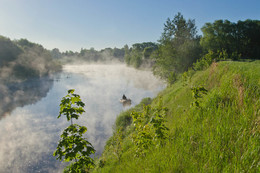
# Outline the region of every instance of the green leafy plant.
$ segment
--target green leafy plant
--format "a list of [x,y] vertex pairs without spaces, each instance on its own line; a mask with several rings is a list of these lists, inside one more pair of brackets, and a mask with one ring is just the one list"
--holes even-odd
[[177,78],[177,74],[174,72],[169,72],[168,75],[167,81],[169,85],[171,85],[176,82]]
[[159,104],[153,111],[154,111],[154,115],[150,123],[153,127],[155,133],[154,138],[157,142],[158,140],[158,144],[161,145],[165,142],[163,141],[168,138],[168,134],[169,128],[166,127],[166,121],[165,117],[168,110],[168,108],[166,107],[162,107],[162,99],[161,101],[160,99]]
[[200,102],[200,100],[203,96],[203,94],[207,94],[208,90],[207,90],[202,86],[198,86],[200,87],[194,87],[191,89],[192,91],[193,98],[196,100],[191,104],[194,106],[198,108],[199,108],[201,107]]
[[148,150],[150,145],[152,145],[153,139],[150,125],[148,124],[147,123],[147,118],[149,117],[150,109],[151,111],[151,106],[147,105],[149,106],[144,106],[144,108],[143,112],[132,112],[131,114],[133,119],[133,123],[135,128],[135,132],[137,132],[132,135],[133,142],[135,146],[134,149],[136,153],[135,156],[137,157],[141,156],[145,156]]
[[81,100],[79,95],[74,94],[74,89],[70,89],[72,90],[68,90],[68,94],[62,98],[60,106],[60,111],[58,117],[59,119],[63,115],[67,117],[67,121],[71,121],[71,124],[64,130],[62,134],[55,152],[52,154],[58,158],[56,159],[61,161],[63,159],[64,162],[69,162],[74,161],[70,164],[68,172],[78,173],[79,172],[84,172],[85,169],[94,168],[94,160],[89,156],[95,153],[95,150],[91,143],[87,141],[88,140],[82,136],[87,132],[87,127],[78,125],[79,124],[73,124],[72,118],[78,119],[81,114],[86,111],[83,108],[85,105]]
[[[149,104],[148,106],[144,106],[143,111],[144,112],[132,112],[133,123],[134,123],[135,128],[135,132],[137,132],[132,135],[135,148],[136,155],[137,157],[141,156],[145,156],[146,154],[149,150],[150,146],[161,146],[165,143],[164,142],[168,137],[168,129],[165,124],[166,122],[165,118],[167,110],[169,110],[165,107],[162,107],[162,102],[160,99],[159,104],[159,105],[154,108],[152,108]],[[148,122],[149,118],[151,118],[152,119]]]
[[193,63],[193,69],[196,70],[204,70],[208,68],[212,63],[215,60],[213,59],[217,59],[217,54],[210,50],[209,50],[207,54],[206,54],[201,58],[196,61],[196,63]]
[[123,151],[122,146],[123,138],[122,129],[122,128],[121,128],[116,131],[118,132],[116,132],[114,137],[115,137],[113,145],[114,145],[114,153],[117,157],[119,162],[120,162],[122,154],[122,149]]
[[187,72],[184,72],[182,75],[182,82],[183,86],[186,86],[190,78],[191,77],[189,77]]

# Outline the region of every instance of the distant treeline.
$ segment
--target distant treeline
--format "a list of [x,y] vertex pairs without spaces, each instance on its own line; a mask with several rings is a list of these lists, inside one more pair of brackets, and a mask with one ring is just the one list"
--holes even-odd
[[137,68],[152,68],[155,75],[167,80],[169,83],[173,83],[179,74],[181,74],[189,69],[198,70],[205,68],[213,61],[225,60],[254,59],[260,59],[260,20],[247,20],[234,23],[227,20],[217,20],[212,23],[207,23],[201,28],[203,35],[199,35],[195,24],[195,20],[190,19],[186,20],[181,13],[177,13],[173,19],[168,18],[164,25],[164,29],[157,43],[149,42],[138,43],[134,44],[130,47],[126,45],[122,48],[108,48],[98,51],[93,48],[89,49],[83,49],[79,52],[67,51],[62,53],[57,49],[53,49],[52,52],[53,57],[60,58],[63,63],[69,63],[77,61],[96,62],[107,62],[115,60],[120,62],[124,62],[128,65]]
[[154,52],[158,49],[158,45],[157,43],[149,42],[145,42],[143,43],[139,43],[133,44],[131,48],[128,47],[128,45],[125,45],[124,50],[125,48],[125,63],[128,65],[135,66],[133,67],[138,68],[142,66],[145,67],[152,67],[154,64],[154,60],[155,56]]
[[2,81],[10,81],[18,79],[23,80],[27,79],[31,77],[38,77],[47,76],[57,71],[61,70],[61,65],[59,65],[58,61],[54,60],[50,52],[42,47],[41,45],[30,42],[25,39],[16,40],[12,41],[8,38],[0,36],[0,76]]
[[133,67],[138,68],[141,66],[151,67],[154,63],[153,52],[158,49],[158,45],[157,43],[149,42],[145,42],[143,43],[138,43],[134,44],[130,47],[130,49],[128,45],[126,45],[122,48],[106,48],[99,51],[92,48],[88,49],[84,49],[82,48],[80,52],[75,52],[71,51],[61,52],[56,48],[51,51],[53,58],[58,58],[63,63],[72,63],[85,62],[89,63],[102,62],[124,62],[128,65],[131,66],[135,66]]
[[76,52],[70,51],[60,52],[59,49],[56,48],[51,51],[53,58],[58,58],[60,62],[64,63],[62,64],[74,63],[85,62],[89,63],[106,62],[124,62],[124,57],[125,53],[124,48],[118,49],[120,48],[106,48],[99,51],[94,49],[95,48],[85,49],[82,48],[80,52]]
[[207,23],[201,28],[203,35],[199,35],[195,24],[195,20],[190,19],[186,20],[181,13],[177,13],[173,19],[168,18],[164,25],[164,29],[157,43],[149,42],[138,43],[134,44],[130,47],[126,45],[122,48],[106,48],[99,51],[93,48],[87,49],[82,49],[78,52],[69,51],[61,52],[56,48],[50,51],[45,49],[39,44],[32,43],[25,39],[11,41],[10,39],[0,36],[0,77],[4,78],[14,76],[21,78],[28,76],[43,76],[61,69],[59,63],[63,64],[85,62],[90,63],[103,62],[124,62],[128,65],[137,68],[152,68],[155,75],[167,80],[169,83],[173,83],[178,75],[190,69],[197,70],[205,68],[213,61],[223,60],[256,59],[260,59],[260,20],[250,20],[240,21],[233,23],[227,20],[217,20],[212,23]]
[[195,20],[186,20],[180,12],[171,19],[169,17],[164,25],[164,30],[157,44],[155,43],[142,43],[134,44],[129,50],[128,46],[125,46],[125,60],[126,64],[131,65],[137,68],[143,65],[147,65],[148,64],[153,67],[153,73],[168,81],[169,83],[173,83],[176,79],[178,75],[190,69],[197,70],[203,69],[210,65],[213,61],[226,60],[255,59],[260,59],[260,20],[252,20],[238,21],[237,23],[233,23],[227,20],[217,20],[212,23],[206,23],[202,28],[203,35],[198,35]]

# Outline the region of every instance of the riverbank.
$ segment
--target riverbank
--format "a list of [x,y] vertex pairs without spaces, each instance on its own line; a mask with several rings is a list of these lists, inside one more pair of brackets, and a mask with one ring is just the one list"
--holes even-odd
[[[156,98],[151,101],[145,100],[136,107],[120,114],[115,123],[113,136],[107,142],[102,156],[96,160],[96,169],[92,172],[244,172],[256,172],[260,170],[260,139],[260,71],[260,61],[244,62],[227,61],[214,63],[204,71],[198,71],[184,80],[179,80],[171,86],[160,92]],[[155,141],[151,142],[143,156],[136,156],[136,144],[133,143],[133,136],[138,134],[132,121],[131,112],[136,111],[145,114],[142,110],[142,103],[151,104],[152,109],[157,106],[161,99],[162,105],[168,109],[165,119],[167,121],[165,124],[169,129],[168,133],[163,145],[157,145]],[[148,115],[150,120],[155,114],[152,110]],[[195,97],[197,93],[202,97]],[[146,121],[148,127],[150,121]],[[205,88],[205,92],[201,91]]]

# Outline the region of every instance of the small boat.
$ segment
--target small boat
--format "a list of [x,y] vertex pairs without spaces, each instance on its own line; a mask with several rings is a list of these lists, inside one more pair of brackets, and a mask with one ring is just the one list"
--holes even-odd
[[131,99],[120,99],[119,101],[122,103],[130,103],[131,105]]
[[122,106],[130,106],[131,104],[131,99],[128,99],[124,94],[122,98],[123,99],[118,100],[124,105]]

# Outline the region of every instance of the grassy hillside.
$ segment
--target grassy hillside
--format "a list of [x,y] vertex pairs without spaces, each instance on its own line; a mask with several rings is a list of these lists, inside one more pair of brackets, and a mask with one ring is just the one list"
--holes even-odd
[[[174,84],[163,91],[151,102],[151,108],[142,112],[142,105],[143,103],[150,104],[149,98],[145,100],[134,109],[121,113],[116,121],[114,129],[114,134],[107,142],[102,156],[95,161],[97,166],[93,172],[203,172],[260,172],[260,61],[244,62],[224,61],[226,62],[213,63],[206,71],[198,71],[184,80],[179,80]],[[159,114],[163,115],[161,107],[156,105],[161,101],[164,107],[168,108],[165,118],[161,116],[166,121],[165,125],[170,129],[162,131],[167,139],[155,138],[156,134],[151,124],[151,119]],[[132,111],[141,111],[139,115],[143,115],[143,123],[147,125],[142,133],[144,138],[141,142],[148,142],[149,146],[142,151],[138,150],[138,146],[134,137],[138,136],[137,127],[137,120],[133,124],[131,114]],[[196,94],[201,94],[201,98],[196,99],[192,93],[192,88],[197,88],[200,86],[204,87],[208,91],[204,94],[200,91]],[[193,104],[197,99],[197,106]]]

